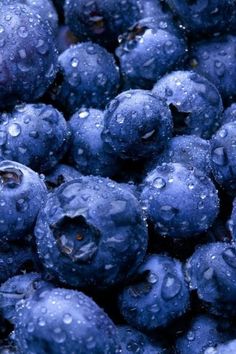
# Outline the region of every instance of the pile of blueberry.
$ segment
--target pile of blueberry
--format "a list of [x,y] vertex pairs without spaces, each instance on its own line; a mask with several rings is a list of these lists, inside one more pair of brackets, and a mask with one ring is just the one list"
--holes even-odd
[[0,354],[236,354],[236,17],[236,0],[0,0]]

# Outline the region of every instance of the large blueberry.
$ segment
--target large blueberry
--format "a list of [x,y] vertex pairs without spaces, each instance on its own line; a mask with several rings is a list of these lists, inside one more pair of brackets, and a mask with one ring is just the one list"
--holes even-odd
[[191,57],[192,57],[191,64],[192,68],[205,77],[216,86],[222,96],[226,101],[236,96],[236,80],[233,79],[236,77],[236,62],[235,58],[236,46],[236,36],[232,35],[226,35],[224,36],[218,36],[207,40],[203,40],[199,42],[193,43]]
[[54,39],[51,27],[29,7],[21,4],[5,5],[1,1],[0,8],[0,107],[3,108],[24,101],[32,101],[41,97],[52,82],[55,76],[57,69],[57,52],[55,48]]
[[23,104],[25,105],[16,106],[12,112],[0,114],[0,156],[5,159],[17,161],[39,172],[47,171],[57,165],[58,161],[62,158],[65,153],[69,139],[70,133],[66,122],[62,114],[50,105],[42,104]]
[[214,32],[218,33],[220,32],[224,32],[232,28],[235,21],[236,11],[236,5],[234,1],[230,0],[213,0],[209,1],[201,0],[167,0],[167,2],[170,6],[174,13],[178,16],[192,36],[207,35]]
[[174,71],[158,81],[154,87],[152,92],[159,97],[166,99],[173,116],[175,130],[177,134],[192,134],[200,136],[204,138],[210,138],[220,125],[221,121],[221,116],[223,109],[222,100],[216,87],[205,78],[191,71]]
[[185,41],[181,33],[176,30],[173,23],[169,23],[169,27],[163,29],[163,24],[158,22],[156,18],[147,18],[149,19],[144,19],[135,24],[127,33],[120,38],[120,46],[116,49],[116,54],[119,58],[122,76],[125,82],[126,88],[136,88],[151,89],[156,81],[166,73],[182,64],[186,56],[187,49]]
[[82,293],[77,291],[56,288],[51,290],[46,290],[40,293],[35,292],[33,296],[22,302],[17,308],[17,312],[15,332],[15,340],[22,354],[27,354],[31,353],[38,354],[43,354],[47,353],[54,354],[63,354],[67,353],[74,354],[117,354],[121,353],[116,328],[107,315],[91,299]]
[[162,150],[171,136],[172,132],[172,120],[171,113],[163,99],[158,98],[148,91],[142,90],[130,90],[121,93],[113,100],[110,103],[107,107],[104,114],[104,129],[102,135],[104,141],[109,149],[124,159],[130,159],[137,160],[141,158],[147,157]]
[[5,240],[15,240],[21,237],[25,237],[34,225],[38,213],[41,206],[46,198],[46,187],[40,178],[39,175],[29,168],[16,162],[4,160],[0,164],[0,239]]
[[107,287],[122,281],[131,275],[142,261],[146,251],[147,243],[147,230],[138,201],[128,189],[108,179],[91,176],[87,176],[64,184],[53,193],[49,195],[46,203],[39,214],[35,230],[37,244],[39,255],[47,271],[53,275],[63,283],[82,288],[92,286],[99,288]]
[[186,271],[190,284],[191,289],[196,291],[200,299],[216,308],[221,308],[224,315],[230,307],[231,314],[235,313],[236,285],[236,250],[235,245],[221,242],[207,244],[200,247],[195,251],[186,264]]
[[179,261],[163,255],[152,255],[147,257],[142,265],[138,269],[132,283],[124,289],[120,295],[119,301],[121,313],[129,324],[141,330],[153,330],[160,327],[164,327],[168,325],[175,319],[185,313],[189,305],[189,291],[184,279],[182,265]]
[[1,312],[6,319],[13,323],[15,323],[16,318],[17,306],[25,300],[33,296],[34,293],[36,292],[40,294],[44,292],[47,289],[52,289],[53,285],[43,280],[41,275],[38,273],[26,273],[26,274],[14,276],[2,284],[0,288],[0,308]]
[[78,109],[82,107],[87,107],[102,108],[116,95],[119,85],[119,70],[112,55],[104,48],[91,42],[85,42],[70,47],[59,56],[59,72],[56,80],[50,92],[52,99],[60,106],[69,113],[73,113]]
[[85,175],[98,175],[106,177],[111,177],[118,171],[119,167],[117,159],[113,154],[106,151],[104,143],[101,136],[104,126],[104,114],[102,111],[95,109],[81,109],[74,114],[69,121],[69,125],[72,135],[70,149],[70,153],[72,157],[72,161],[78,170]]
[[195,169],[190,166],[175,163],[163,164],[158,166],[149,173],[144,181],[141,199],[148,218],[159,234],[176,238],[190,237],[205,231],[212,225],[217,216],[219,209],[219,203],[217,191],[213,183],[202,171]]
[[96,0],[92,1],[82,0],[65,0],[65,16],[66,22],[74,33],[82,39],[91,39],[96,42],[100,42],[104,44],[110,44],[116,40],[119,34],[124,32],[141,17],[139,3],[137,0]]

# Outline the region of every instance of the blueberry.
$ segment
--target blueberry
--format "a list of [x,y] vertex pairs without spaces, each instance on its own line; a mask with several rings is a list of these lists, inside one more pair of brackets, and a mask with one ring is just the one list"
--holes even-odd
[[36,273],[26,273],[28,274],[14,276],[1,285],[0,290],[0,308],[2,313],[5,318],[15,324],[17,312],[17,306],[23,301],[33,296],[34,293],[36,292],[40,294],[44,292],[47,289],[53,288],[53,285],[43,280],[40,274]]
[[36,13],[32,12],[30,7],[21,4],[5,5],[1,2],[0,7],[0,100],[0,107],[4,108],[22,101],[32,101],[42,96],[55,77],[57,66],[57,52],[55,48],[53,34],[49,25],[44,21]]
[[22,354],[27,354],[31,353],[38,354],[48,353],[53,354],[62,354],[66,353],[75,354],[84,354],[88,353],[95,354],[111,354],[120,353],[119,342],[115,326],[106,314],[88,297],[82,293],[77,291],[62,289],[54,289],[45,291],[40,294],[36,293],[17,307],[17,314],[15,332],[15,340]]
[[235,137],[236,131],[236,122],[232,122],[223,125],[211,139],[211,161],[213,174],[217,182],[231,194],[235,195],[236,187],[236,141]]
[[232,122],[236,122],[236,103],[231,104],[225,111],[224,111],[222,119],[222,124],[230,123]]
[[153,95],[150,92],[142,90],[131,90],[123,92],[110,102],[105,111],[104,116],[104,129],[102,135],[104,141],[109,149],[124,159],[131,159],[136,160],[147,157],[154,153],[158,153],[164,147],[171,136],[172,128],[172,119],[170,111],[164,101]]
[[167,352],[162,348],[162,346],[152,340],[144,334],[131,327],[126,325],[121,325],[123,326],[118,326],[117,329],[121,345],[122,353],[123,354],[139,353],[140,354],[163,354]]
[[193,43],[191,56],[192,58],[191,62],[191,66],[200,74],[204,76],[215,85],[224,99],[228,100],[235,96],[236,88],[236,81],[233,79],[236,75],[236,63],[235,59],[236,43],[236,36],[230,35],[225,35],[207,40],[203,40],[199,42]]
[[0,162],[0,183],[1,187],[0,206],[0,240],[15,240],[26,236],[27,232],[29,232],[33,226],[40,208],[46,197],[46,188],[43,182],[40,178],[37,173],[23,165],[16,162],[4,160],[5,161]]
[[24,104],[15,107],[11,113],[4,113],[0,115],[0,154],[3,158],[16,161],[28,166],[37,171],[46,171],[54,167],[63,156],[66,150],[68,141],[70,136],[67,124],[62,114],[50,105],[40,104]]
[[51,89],[51,96],[54,101],[70,113],[74,113],[75,111],[83,106],[87,107],[102,108],[108,103],[110,99],[116,95],[119,85],[119,70],[115,63],[113,56],[104,48],[91,42],[85,42],[70,47],[59,56],[59,73],[54,85]]
[[221,121],[221,116],[223,109],[222,100],[216,87],[203,77],[191,71],[175,71],[160,79],[154,87],[152,93],[167,100],[167,102],[172,112],[174,121],[174,127],[177,134],[193,134],[205,138],[210,138],[220,125]]
[[219,203],[217,191],[213,183],[202,171],[177,163],[171,163],[158,166],[148,174],[144,181],[141,199],[143,207],[146,211],[148,218],[154,226],[156,231],[161,235],[176,238],[180,238],[191,237],[207,230],[213,223],[217,216],[219,209]]
[[191,36],[207,35],[211,33],[217,32],[224,32],[232,28],[235,20],[236,10],[236,5],[234,1],[228,0],[215,0],[211,1],[199,0],[167,0],[167,2],[170,6],[174,13],[178,15],[186,28],[190,33]]
[[[211,173],[210,145],[209,141],[193,135],[184,135],[180,136],[177,136],[169,140],[166,148],[163,153],[157,156],[154,160],[156,165],[160,165],[163,163],[179,163],[191,166],[199,170],[203,171],[206,175],[210,175]],[[153,167],[153,161],[152,164]]]
[[169,257],[161,255],[152,255],[147,257],[142,265],[138,269],[132,283],[124,289],[120,295],[119,301],[120,305],[120,310],[126,321],[131,325],[141,330],[153,330],[160,327],[164,327],[168,325],[175,319],[185,313],[189,305],[189,291],[184,279],[182,264],[178,261]]
[[45,21],[49,22],[48,23],[51,27],[55,34],[58,28],[58,16],[52,0],[4,0],[2,1],[6,4],[10,4],[19,3],[27,6],[38,15]]
[[235,307],[236,285],[236,250],[234,245],[222,242],[217,242],[215,243],[211,243],[201,246],[195,251],[186,264],[186,270],[189,280],[191,289],[196,291],[200,299],[205,302],[213,305],[213,307],[222,307],[224,314],[231,304],[231,315],[233,312]]
[[54,189],[58,187],[62,184],[66,182],[68,182],[74,179],[79,179],[77,178],[81,177],[81,173],[74,168],[68,165],[62,164],[58,164],[55,168],[45,175],[45,177],[44,181],[48,189],[50,190]]
[[95,109],[81,109],[72,116],[69,122],[69,126],[72,133],[72,136],[70,148],[70,152],[74,166],[82,173],[86,175],[97,175],[111,177],[118,171],[119,165],[114,155],[106,151],[101,135],[104,127],[104,114],[102,111]]
[[76,287],[90,287],[103,288],[123,281],[132,274],[142,261],[146,251],[147,243],[147,231],[139,203],[132,193],[127,189],[110,180],[99,177],[87,176],[64,184],[53,193],[49,195],[46,203],[39,215],[35,229],[35,233],[39,255],[47,271],[64,283]]
[[[120,62],[121,72],[127,88],[136,88],[151,89],[156,81],[167,72],[175,68],[185,60],[187,49],[185,41],[180,33],[171,28],[175,26],[171,23],[166,29],[160,28],[164,26],[155,19],[157,18],[150,18],[139,21],[131,28],[127,34],[123,35],[120,39],[120,46],[117,48],[116,53]],[[170,26],[170,32],[168,30]]]
[[198,315],[192,319],[190,324],[187,330],[177,339],[176,344],[176,350],[178,354],[214,354],[214,352],[207,351],[207,348],[211,347],[215,348],[215,346],[226,341],[226,340],[230,339],[230,324],[225,321],[222,324],[222,321],[216,319],[212,316],[208,315]]
[[93,41],[102,43],[106,45],[112,44],[117,39],[118,35],[124,32],[134,23],[140,18],[140,10],[138,1],[134,0],[96,0],[92,1],[82,0],[65,0],[65,16],[66,22],[74,33],[82,39],[92,39]]

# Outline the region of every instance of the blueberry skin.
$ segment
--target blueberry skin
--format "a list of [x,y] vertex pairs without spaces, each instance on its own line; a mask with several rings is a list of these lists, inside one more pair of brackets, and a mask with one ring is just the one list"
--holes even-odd
[[236,146],[235,142],[236,126],[236,122],[232,122],[223,125],[212,138],[210,142],[211,144],[211,160],[212,170],[215,180],[227,191],[231,194],[235,196],[236,190]]
[[229,328],[230,325],[224,321],[224,323],[216,319],[212,316],[208,315],[199,315],[193,318],[187,331],[178,338],[176,342],[176,350],[177,354],[207,354],[206,349],[210,347],[215,347],[220,343],[222,343],[229,339],[230,339]]
[[232,212],[229,220],[228,221],[227,225],[231,235],[234,241],[236,240],[236,199],[234,199],[233,203]]
[[149,220],[153,224],[156,231],[161,235],[176,238],[192,237],[205,231],[212,225],[217,216],[219,209],[219,202],[217,190],[212,182],[202,171],[177,163],[170,163],[158,166],[149,173],[144,181],[140,198]]
[[57,69],[57,51],[55,47],[53,34],[49,24],[32,11],[30,7],[21,4],[5,5],[1,2],[0,7],[0,22],[1,26],[0,41],[1,46],[0,51],[1,60],[0,65],[0,108],[2,109],[8,106],[14,105],[22,101],[31,102],[41,97],[47,89],[54,79]]
[[191,64],[192,68],[200,74],[206,77],[209,81],[213,83],[219,91],[223,99],[228,100],[232,99],[235,95],[236,89],[236,81],[233,79],[236,75],[236,63],[235,59],[236,43],[236,36],[230,35],[226,35],[198,42],[197,42],[192,45],[191,56],[192,59]]
[[164,26],[155,19],[157,18],[150,18],[139,21],[131,28],[127,34],[123,35],[120,45],[116,51],[120,63],[121,73],[126,84],[126,88],[136,88],[151,89],[156,81],[166,73],[184,62],[187,50],[186,43],[181,34],[173,30],[174,25],[169,25],[171,31],[168,31],[168,25],[166,29],[159,28]]
[[33,296],[36,291],[39,294],[43,293],[45,290],[52,289],[53,285],[43,280],[41,275],[38,273],[26,273],[28,274],[14,276],[1,285],[0,290],[0,306],[1,312],[4,318],[11,322],[15,324],[16,320],[17,310],[17,306],[19,306],[21,302]]
[[25,237],[34,225],[38,213],[41,206],[46,198],[46,187],[40,178],[39,175],[29,168],[19,163],[5,160],[0,162],[0,184],[1,188],[0,199],[0,238],[2,241],[15,240]]
[[102,136],[105,143],[110,150],[122,158],[136,160],[147,157],[162,150],[171,136],[172,132],[172,120],[171,113],[164,101],[151,94],[149,91],[141,90],[130,90],[121,93],[113,100],[108,105],[104,113],[104,128]]
[[17,161],[37,171],[42,172],[46,171],[56,166],[60,159],[62,158],[66,151],[70,136],[70,132],[66,122],[62,114],[51,105],[39,104],[24,104],[15,107],[11,113],[6,113],[0,114],[0,155],[5,159]]
[[180,19],[186,28],[190,33],[191,36],[196,36],[207,35],[211,33],[217,32],[225,32],[231,29],[233,25],[235,20],[236,10],[236,6],[234,1],[230,0],[215,0],[211,1],[193,0],[167,0],[167,2],[175,14],[179,16]]
[[[154,159],[156,165],[160,165],[163,163],[179,163],[191,166],[199,170],[203,171],[206,175],[210,175],[211,173],[210,145],[209,141],[193,135],[183,135],[181,136],[177,136],[170,139],[165,150],[158,156]],[[153,167],[153,161],[152,164]]]
[[81,177],[81,173],[79,171],[72,167],[68,165],[62,164],[58,164],[55,168],[45,175],[45,177],[44,181],[48,189],[48,190],[52,190],[58,187],[62,184]]
[[38,217],[35,229],[35,234],[39,256],[48,272],[65,284],[80,288],[89,287],[104,288],[123,281],[131,275],[142,261],[147,247],[147,227],[138,201],[128,189],[108,179],[90,176],[86,176],[73,181],[65,183],[49,196]]
[[101,136],[104,126],[104,114],[102,111],[95,109],[81,109],[74,114],[69,121],[69,125],[72,135],[70,149],[70,153],[72,157],[72,163],[83,175],[99,175],[105,177],[111,177],[117,173],[119,166],[117,159],[114,155],[106,151],[105,145]]
[[233,305],[235,308],[236,284],[236,249],[234,245],[222,242],[217,242],[215,243],[211,243],[201,246],[195,251],[186,264],[186,271],[190,284],[191,290],[196,290],[199,298],[205,302],[218,306],[225,307],[225,312],[228,305]]
[[221,123],[221,117],[223,110],[222,101],[218,91],[215,86],[202,76],[190,71],[174,71],[159,80],[153,88],[152,92],[159,97],[165,98],[172,112],[174,121],[174,127],[177,134],[193,134],[206,139],[211,137],[213,133],[217,130]]
[[140,10],[138,1],[134,0],[129,0],[125,1],[119,0],[97,0],[90,2],[86,0],[66,0],[64,5],[65,15],[65,20],[73,33],[84,40],[89,39],[104,44],[102,45],[112,44],[118,37],[118,35],[124,32],[140,18]]
[[[1,249],[0,254],[0,284],[4,282],[9,278],[20,272],[28,262],[34,263],[34,257],[33,253],[30,248],[24,246],[20,247],[15,245],[10,245],[9,243],[9,247],[5,250]],[[1,247],[2,249],[2,244]]]
[[47,353],[54,354],[62,354],[66,353],[75,354],[111,354],[120,353],[119,340],[117,335],[116,328],[107,315],[91,299],[82,293],[77,291],[56,288],[51,290],[45,291],[39,295],[36,293],[30,298],[23,302],[22,305],[17,307],[17,314],[15,332],[15,339],[21,354],[26,354],[30,353],[39,354],[43,354]]
[[119,70],[112,55],[104,48],[91,42],[85,42],[70,47],[59,56],[59,67],[58,82],[56,81],[50,93],[52,98],[57,104],[62,105],[64,110],[73,113],[78,109],[82,107],[87,107],[102,108],[116,95],[119,85]]
[[27,6],[38,15],[45,21],[50,25],[53,32],[56,33],[56,32],[58,28],[58,15],[53,3],[51,0],[3,0],[4,4],[12,4],[19,3]]
[[222,119],[222,125],[227,123],[236,122],[236,103],[231,104],[225,111],[224,111]]
[[126,321],[131,325],[141,330],[147,331],[152,330],[169,325],[175,319],[179,317],[187,311],[189,304],[189,291],[184,279],[182,265],[179,261],[163,255],[152,255],[147,257],[143,264],[138,268],[132,285],[126,287],[120,295],[119,300],[120,310]]
[[167,352],[160,345],[153,341],[144,334],[129,326],[125,325],[121,325],[117,327],[118,335],[120,340],[122,352],[122,354],[129,354],[133,353],[146,354],[163,354]]

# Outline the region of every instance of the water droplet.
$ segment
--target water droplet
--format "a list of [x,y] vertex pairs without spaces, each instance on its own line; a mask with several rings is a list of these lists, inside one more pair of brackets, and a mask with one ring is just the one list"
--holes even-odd
[[169,273],[170,274],[166,274],[165,278],[164,278],[161,291],[162,295],[162,296],[165,300],[169,300],[174,298],[175,297],[180,293],[182,286],[181,282],[176,276]]
[[78,66],[79,62],[80,61],[76,58],[74,58],[71,60],[71,64],[73,68],[76,68]]
[[178,209],[175,208],[171,206],[167,205],[160,207],[160,214],[161,218],[167,221],[171,220],[175,217],[178,212]]
[[19,124],[15,123],[14,123],[10,125],[8,129],[9,134],[13,137],[15,137],[19,136],[21,132],[21,128]]
[[214,269],[211,267],[209,268],[205,271],[204,271],[203,275],[206,280],[208,280],[212,279],[212,278],[214,274]]
[[236,268],[236,250],[234,248],[230,247],[226,249],[222,254],[222,256],[224,260],[230,267],[235,268]]
[[64,315],[63,318],[63,322],[66,324],[71,324],[72,322],[72,318],[71,314],[68,313]]
[[79,112],[79,117],[82,119],[84,119],[88,117],[89,115],[89,111],[85,110]]
[[165,187],[166,185],[166,183],[164,179],[160,177],[156,177],[158,178],[154,179],[153,184],[154,187],[158,189],[161,189]]
[[228,158],[227,160],[227,155],[225,151],[224,147],[219,147],[215,149],[214,150],[212,154],[212,159],[214,163],[220,166],[223,166],[227,164]]
[[147,277],[147,281],[152,284],[153,284],[157,283],[158,279],[158,276],[155,274],[151,272],[150,272]]
[[189,341],[193,341],[195,338],[195,333],[192,331],[188,331],[187,336],[187,338]]
[[28,36],[28,32],[26,27],[25,26],[21,26],[20,28],[19,26],[18,33],[21,38],[26,38]]

